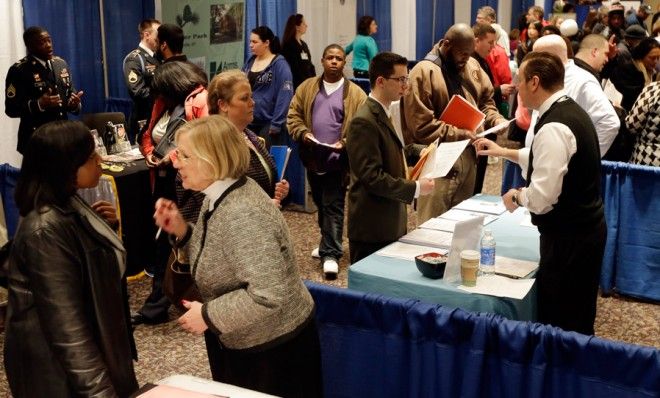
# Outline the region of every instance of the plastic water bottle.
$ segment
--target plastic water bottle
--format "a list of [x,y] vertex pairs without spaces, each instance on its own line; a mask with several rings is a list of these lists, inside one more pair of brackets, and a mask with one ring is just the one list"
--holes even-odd
[[483,273],[488,274],[493,273],[495,264],[496,248],[496,243],[491,231],[489,230],[485,230],[484,235],[481,240],[480,257],[480,268]]

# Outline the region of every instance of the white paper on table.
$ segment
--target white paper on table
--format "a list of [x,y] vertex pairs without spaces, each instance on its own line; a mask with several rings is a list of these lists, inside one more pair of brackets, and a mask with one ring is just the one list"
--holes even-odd
[[457,220],[452,220],[438,217],[436,218],[432,218],[428,220],[419,226],[419,228],[429,229],[443,231],[451,232],[453,233]]
[[483,228],[483,220],[484,214],[479,217],[475,217],[471,219],[457,222],[455,226],[446,267],[443,279],[450,283],[461,280],[460,271],[460,266],[461,262],[460,255],[461,251],[466,250],[478,250]]
[[505,212],[506,208],[501,199],[497,202],[493,202],[474,198],[469,198],[456,205],[455,209],[465,210],[475,212],[497,215],[499,215]]
[[493,133],[495,133],[503,129],[508,127],[509,125],[513,120],[512,118],[512,120],[508,120],[505,122],[500,123],[494,126],[489,129],[482,132],[476,135],[477,138],[485,137],[487,135]]
[[500,256],[496,256],[494,269],[494,273],[503,276],[516,278],[518,279],[523,278],[539,268],[539,264],[536,262],[505,257]]
[[455,209],[451,209],[446,212],[440,215],[439,218],[448,219],[446,220],[463,221],[468,220],[477,217],[484,217],[483,225],[486,225],[498,219],[498,216],[490,215],[477,212],[472,212],[464,210]]
[[400,242],[416,245],[430,246],[436,248],[447,248],[451,246],[452,240],[452,233],[448,232],[428,229],[415,229],[399,239]]
[[415,257],[419,255],[433,252],[442,254],[446,254],[449,250],[445,249],[420,245],[416,245],[399,242],[395,242],[378,251],[376,254],[387,257],[397,258],[409,261],[415,261]]
[[423,167],[420,176],[426,178],[438,178],[446,176],[462,153],[468,144],[470,140],[461,140],[463,141],[451,142],[442,142],[429,157]]
[[477,278],[477,284],[473,287],[468,287],[460,284],[457,288],[464,291],[471,293],[483,294],[500,297],[508,297],[521,300],[528,294],[534,283],[535,279],[512,279],[507,277],[496,275],[482,275]]

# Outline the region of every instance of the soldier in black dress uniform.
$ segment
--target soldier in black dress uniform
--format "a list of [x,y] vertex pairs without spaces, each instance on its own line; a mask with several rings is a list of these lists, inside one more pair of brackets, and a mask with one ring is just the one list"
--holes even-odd
[[21,119],[18,134],[18,142],[17,149],[21,154],[25,151],[32,133],[40,126],[51,121],[68,119],[68,112],[79,113],[81,106],[82,91],[76,92],[70,73],[70,69],[65,60],[53,55],[53,49],[52,40],[48,32],[43,28],[34,26],[27,29],[22,36],[29,54],[9,68],[6,79],[5,102],[5,112],[8,116]]
[[131,143],[135,143],[136,138],[139,134],[138,127],[138,120],[149,120],[153,103],[150,87],[154,71],[161,62],[154,56],[158,46],[157,37],[157,30],[160,25],[160,21],[153,19],[145,19],[139,24],[138,29],[140,33],[140,42],[138,48],[132,51],[124,58],[123,65],[123,71],[125,82],[127,86],[129,94],[133,101],[133,105],[129,121],[129,127],[128,132]]

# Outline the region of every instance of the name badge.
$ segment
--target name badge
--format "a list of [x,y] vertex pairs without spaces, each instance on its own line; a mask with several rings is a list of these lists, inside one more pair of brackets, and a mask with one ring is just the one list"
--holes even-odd
[[309,60],[309,58],[306,52],[301,52],[301,59],[304,60]]

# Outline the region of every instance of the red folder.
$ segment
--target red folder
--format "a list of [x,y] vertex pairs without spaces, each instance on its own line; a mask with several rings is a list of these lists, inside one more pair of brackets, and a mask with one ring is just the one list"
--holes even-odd
[[455,127],[472,131],[476,131],[484,122],[485,116],[481,111],[462,97],[458,95],[453,95],[444,111],[442,113],[439,119],[440,120]]

